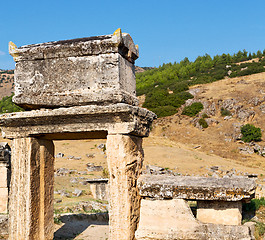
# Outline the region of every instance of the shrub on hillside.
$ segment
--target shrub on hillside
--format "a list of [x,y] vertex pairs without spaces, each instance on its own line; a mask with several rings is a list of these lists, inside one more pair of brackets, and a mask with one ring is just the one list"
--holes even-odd
[[203,119],[208,118],[210,117],[205,113],[203,113],[202,116]]
[[229,110],[222,107],[221,110],[221,116],[231,116],[231,112]]
[[204,128],[207,128],[208,126],[208,125],[205,119],[204,118],[200,118],[199,120],[199,124]]
[[164,117],[173,115],[177,112],[177,108],[172,106],[162,106],[155,108],[151,108],[150,110],[154,112],[159,117]]
[[189,106],[186,106],[183,110],[182,115],[186,115],[192,117],[199,113],[203,108],[203,104],[199,102],[195,102],[193,103]]
[[155,88],[153,91],[146,94],[145,103],[144,101],[143,107],[150,109],[158,108],[167,106],[171,106],[175,108],[175,109],[178,108],[186,102],[184,101],[193,97],[194,96],[187,92],[184,92],[169,94],[168,90],[161,89],[159,88]]
[[256,127],[255,126],[250,124],[247,124],[241,127],[241,131],[242,135],[243,135],[241,139],[245,142],[258,141],[262,140],[261,139],[262,133],[261,134],[261,129]]

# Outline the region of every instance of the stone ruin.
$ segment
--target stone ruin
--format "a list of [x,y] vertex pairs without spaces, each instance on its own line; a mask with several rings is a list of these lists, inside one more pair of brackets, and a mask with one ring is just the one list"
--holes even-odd
[[10,53],[16,62],[15,77],[15,93],[13,101],[29,111],[4,114],[0,120],[3,136],[12,140],[12,166],[11,186],[9,204],[9,239],[37,239],[41,240],[53,239],[54,230],[53,225],[53,214],[54,150],[53,140],[68,139],[80,139],[107,138],[107,158],[110,177],[109,182],[110,186],[109,217],[110,239],[134,239],[135,231],[138,225],[140,210],[140,196],[137,187],[137,180],[141,170],[143,159],[142,138],[148,136],[151,124],[156,115],[148,110],[138,107],[138,101],[136,97],[136,88],[134,62],[138,57],[138,50],[129,34],[122,33],[120,29],[109,35],[29,45],[17,48],[13,43],[9,44]]
[[[9,203],[9,239],[34,239],[45,240],[53,239],[54,232],[53,223],[54,146],[52,140],[107,138],[107,158],[109,174],[109,240],[176,239],[251,239],[248,226],[240,226],[242,202],[253,197],[255,187],[252,182],[247,182],[247,188],[241,186],[239,181],[224,182],[224,187],[221,182],[206,181],[202,179],[186,179],[174,177],[165,179],[140,176],[143,162],[142,138],[148,136],[152,122],[156,118],[155,114],[138,106],[134,67],[134,62],[138,57],[138,49],[129,34],[123,33],[118,29],[114,34],[101,36],[29,45],[17,48],[11,41],[9,45],[10,53],[16,62],[14,102],[29,111],[1,115],[0,124],[3,136],[12,140],[12,169]],[[193,216],[185,200],[198,199],[197,220]],[[95,194],[100,195],[104,187],[95,182]],[[231,215],[228,221],[224,220],[224,215]],[[225,210],[219,215],[219,209]]]
[[[254,180],[246,177],[216,178],[180,176],[143,174],[138,180],[138,186],[140,194],[142,198],[141,203],[140,220],[136,235],[136,240],[153,239],[194,239],[198,240],[215,239],[240,239],[249,240],[254,239],[254,226],[241,225],[242,219],[242,203],[250,201],[255,195],[256,184]],[[189,206],[187,201],[197,201],[197,206],[196,219]]]
[[102,178],[100,179],[87,179],[86,182],[90,184],[90,190],[92,194],[92,195],[95,199],[108,201],[109,200],[109,196],[108,179],[106,178]]

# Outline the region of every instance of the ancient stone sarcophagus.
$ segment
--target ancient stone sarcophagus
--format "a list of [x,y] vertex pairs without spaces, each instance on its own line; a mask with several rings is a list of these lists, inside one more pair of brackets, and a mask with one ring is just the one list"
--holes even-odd
[[112,103],[126,103],[132,105],[137,105],[134,62],[138,57],[138,50],[129,34],[123,33],[118,29],[114,34],[108,35],[53,42],[23,46],[18,48],[10,41],[9,48],[10,53],[16,62],[15,77],[15,95],[12,100],[17,104],[27,109],[34,109],[42,107],[49,108],[55,108],[65,106],[70,106],[89,105],[93,104],[104,105]]

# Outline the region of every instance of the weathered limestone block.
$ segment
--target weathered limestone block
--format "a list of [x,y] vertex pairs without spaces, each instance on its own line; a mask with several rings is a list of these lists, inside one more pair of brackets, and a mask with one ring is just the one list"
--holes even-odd
[[242,217],[242,202],[240,201],[233,202],[221,201],[197,201],[197,219],[202,222],[205,223],[221,224],[226,225],[241,225]]
[[138,181],[138,187],[139,187],[141,196],[146,197],[157,199],[170,199],[175,198],[191,200],[206,200],[229,201],[236,201],[247,200],[253,198],[255,194],[256,184],[254,180],[249,178],[215,178],[179,176],[147,175],[141,175]]
[[[181,199],[165,200],[148,200],[142,199],[141,201],[140,220],[138,229],[136,232],[136,240],[151,239],[197,239],[196,234],[199,230],[203,230],[200,227],[200,223],[194,218],[190,209],[185,200]],[[200,234],[203,235],[203,232]]]
[[137,180],[141,171],[143,159],[142,138],[134,136],[116,134],[118,135],[108,135],[107,140],[107,154],[108,166],[110,177],[109,181],[110,207],[109,213],[110,223],[110,240],[135,240],[135,231],[138,224],[140,212],[140,197],[137,186]]
[[134,62],[138,57],[138,50],[129,34],[123,33],[119,30],[112,35],[108,35],[69,40],[29,45],[11,49],[10,52],[13,55],[16,62],[15,77],[15,95],[12,100],[17,104],[28,109],[34,109],[42,107],[56,108],[62,106],[71,106],[95,104],[99,105],[124,102],[133,105],[138,105],[138,101],[136,97],[136,87]]
[[9,171],[8,168],[7,164],[2,162],[0,162],[0,189],[3,188],[8,188],[9,175],[8,172]]
[[86,180],[86,182],[90,184],[90,190],[94,198],[102,200],[104,200],[108,201],[109,199],[109,190],[108,179],[104,178],[106,179],[101,178],[103,179],[94,179]]
[[205,224],[201,223],[195,219],[186,201],[182,199],[160,200],[151,200],[143,199],[141,202],[140,219],[139,226],[136,232],[136,240],[160,240],[164,239],[177,240],[207,240],[211,239],[226,240],[250,240],[252,239],[249,227],[247,226],[230,226],[211,224]]
[[13,140],[12,153],[12,168],[11,185],[9,211],[9,240],[28,240],[32,239],[45,240],[53,239],[53,235],[54,231],[53,226],[53,196],[54,166],[54,146],[51,140],[41,140],[34,138],[20,138]]
[[7,187],[4,187],[0,188],[0,213],[7,213],[8,207],[8,194],[9,192]]
[[[44,109],[13,113],[5,114],[0,118],[0,124],[2,131],[2,135],[7,138],[12,138],[32,136],[40,136],[43,138],[45,134],[50,139],[66,139],[68,134],[73,133],[74,137],[80,134],[84,134],[83,138],[88,138],[88,133],[95,132],[105,132],[104,136],[100,135],[101,138],[106,136],[107,132],[111,134],[114,133],[121,133],[142,136],[148,136],[151,124],[156,115],[146,109],[120,103],[106,106],[98,106],[94,105],[86,106],[81,106],[53,109]],[[93,139],[98,136],[93,135]]]
[[3,142],[1,143],[0,144],[0,213],[7,213],[8,209],[8,197],[10,181],[10,161],[11,149],[8,144],[9,143]]

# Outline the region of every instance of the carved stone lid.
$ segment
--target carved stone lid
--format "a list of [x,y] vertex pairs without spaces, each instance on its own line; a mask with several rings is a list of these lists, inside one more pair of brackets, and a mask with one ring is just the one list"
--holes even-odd
[[38,60],[69,57],[82,56],[96,55],[110,53],[119,53],[125,58],[131,62],[135,63],[134,62],[139,56],[138,46],[134,44],[134,43],[131,37],[128,33],[122,33],[121,29],[117,29],[114,33],[109,35],[97,36],[67,40],[56,41],[36,44],[27,45],[17,48],[15,44],[11,42],[9,44],[9,52],[13,57],[16,62],[20,61],[31,60]]
[[140,194],[143,197],[158,199],[172,199],[203,200],[232,201],[239,201],[243,200],[252,199],[255,195],[256,184],[254,180],[244,177],[222,178],[215,178],[184,176],[158,175],[149,175],[145,174],[140,176],[138,180],[138,186]]

